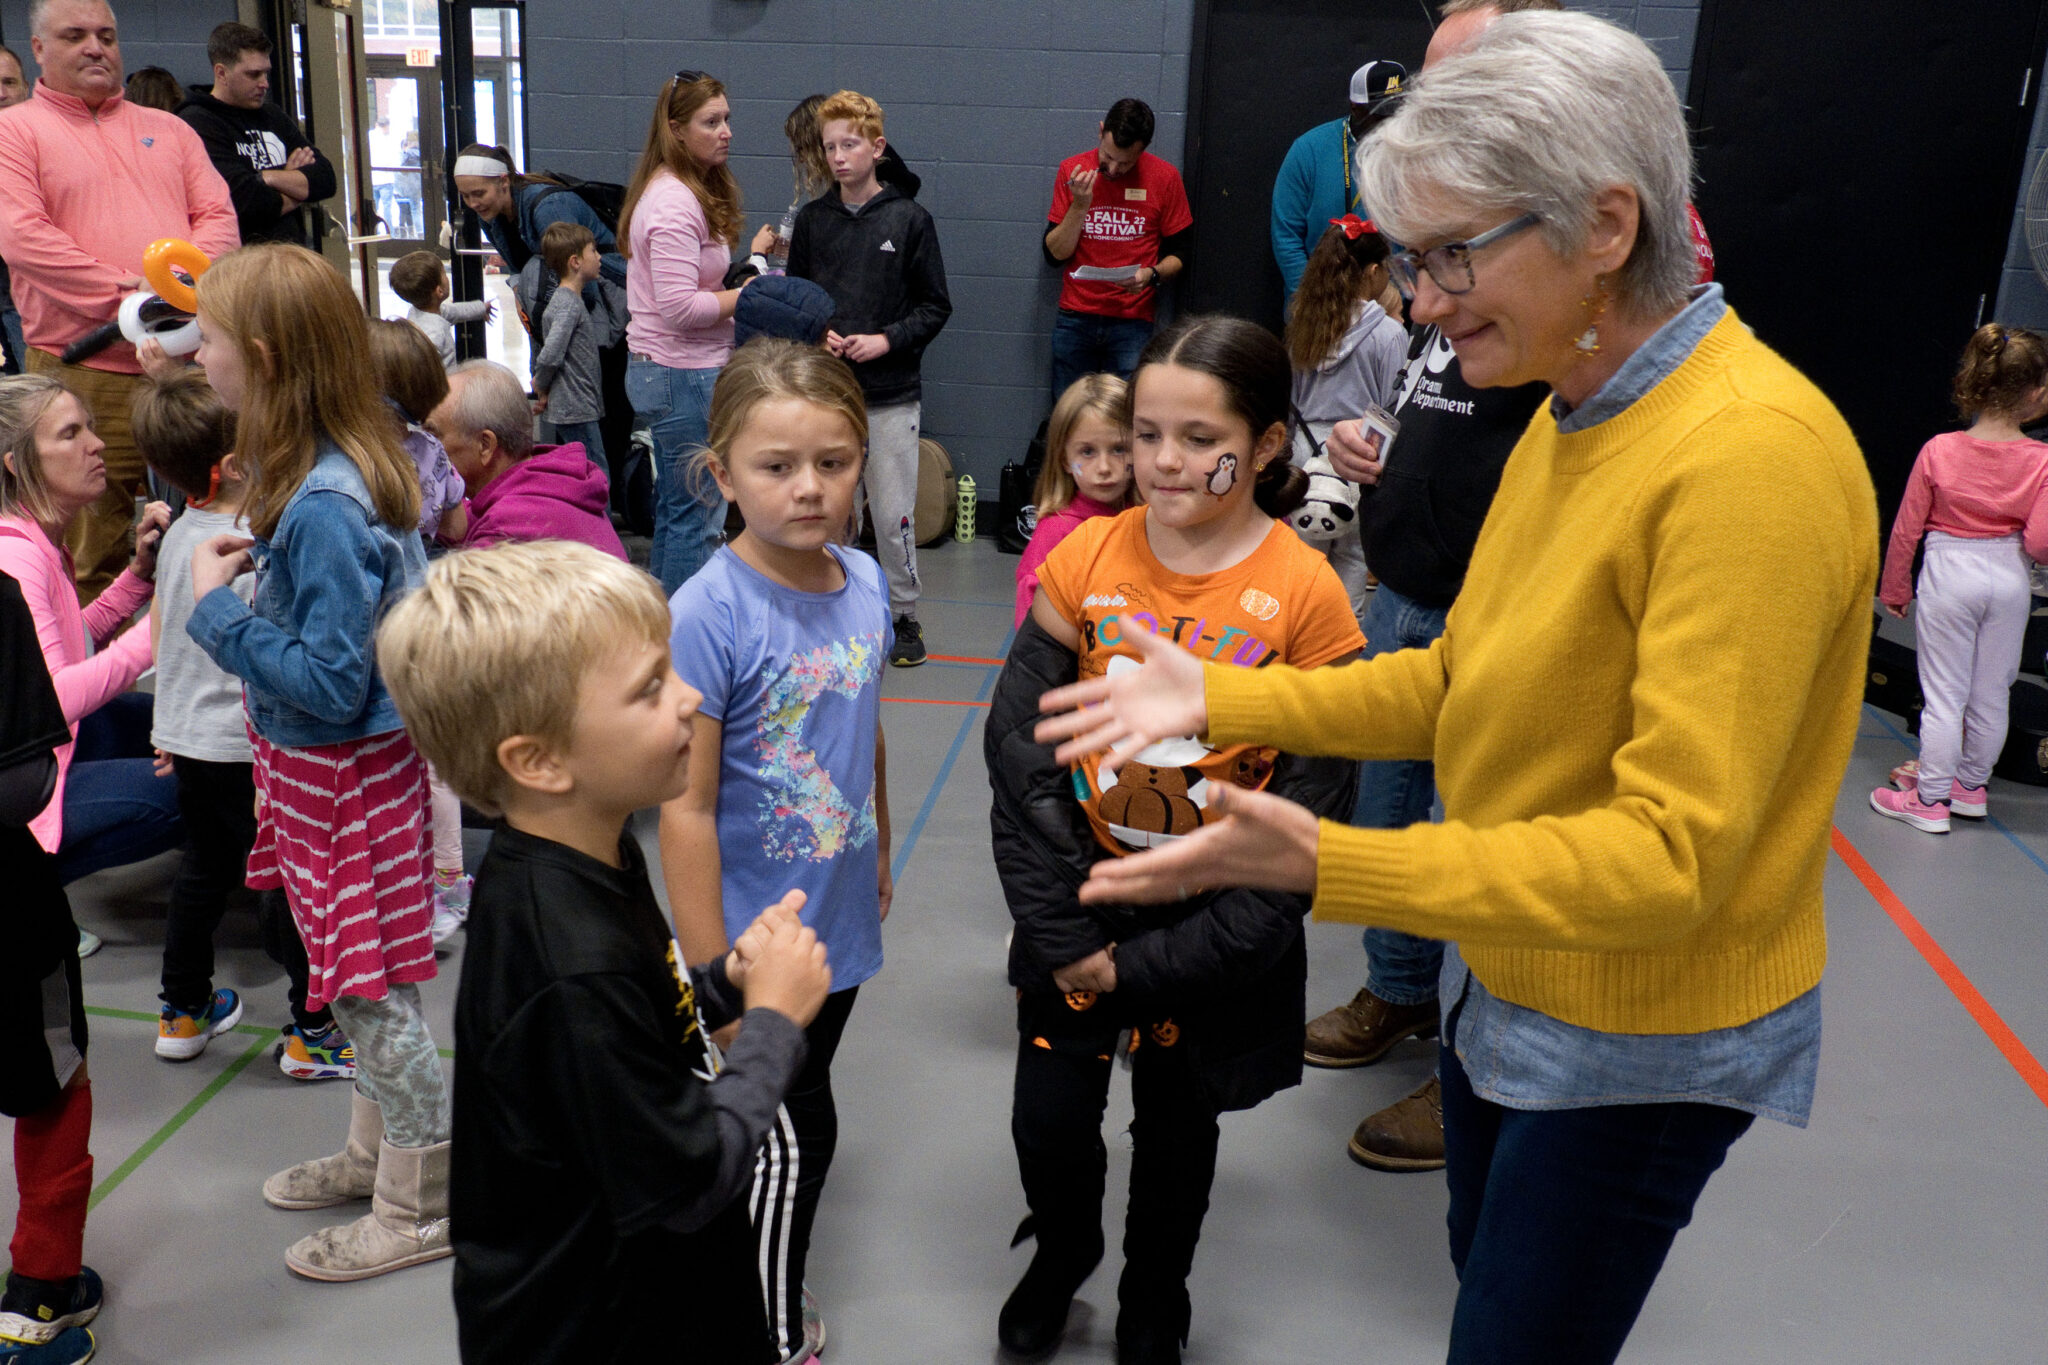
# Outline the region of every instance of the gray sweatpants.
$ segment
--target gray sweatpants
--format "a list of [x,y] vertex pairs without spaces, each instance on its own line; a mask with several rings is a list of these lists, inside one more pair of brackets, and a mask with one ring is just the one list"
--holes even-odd
[[2018,535],[1976,540],[1930,530],[1916,587],[1918,603],[1915,619],[1919,678],[1924,697],[1918,787],[1921,802],[1949,801],[1953,784],[1983,788],[2005,741],[2011,688],[2017,676],[2031,601],[2029,564]]
[[915,518],[918,477],[921,401],[869,408],[869,449],[862,481],[865,503],[875,531],[877,557],[888,581],[891,616],[909,615],[914,618],[921,587],[917,572]]

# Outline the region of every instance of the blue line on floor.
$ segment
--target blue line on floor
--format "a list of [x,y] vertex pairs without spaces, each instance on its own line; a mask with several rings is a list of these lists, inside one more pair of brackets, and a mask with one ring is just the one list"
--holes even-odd
[[[1986,823],[2003,835],[2018,850],[2044,874],[2048,874],[2048,863],[2021,839],[2005,824],[1995,816],[1987,816]],[[1917,754],[1918,746],[1910,737],[1900,730],[1881,712],[1867,705],[1865,709],[1873,716],[1892,738]]]
[[958,605],[1014,608],[1015,604],[1014,599],[998,601],[973,599],[955,599],[935,597],[925,595],[920,597],[919,601]]
[[[919,836],[935,808],[952,770],[976,721],[981,718],[977,710],[968,710],[963,718],[950,747],[930,786],[918,812],[896,849],[891,868],[892,881],[900,881]],[[975,700],[988,700],[999,671],[990,667]],[[1005,636],[997,654],[1006,656],[1015,632],[1013,627]]]

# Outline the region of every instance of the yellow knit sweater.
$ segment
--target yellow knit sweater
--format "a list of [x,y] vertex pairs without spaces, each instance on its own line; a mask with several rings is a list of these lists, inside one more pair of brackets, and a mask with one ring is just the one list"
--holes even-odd
[[1816,985],[1826,957],[1822,889],[1833,802],[1855,739],[1879,556],[1874,492],[1852,433],[1822,393],[1739,325],[1731,310],[1674,373],[1613,420],[1562,436],[1545,405],[1511,456],[1444,635],[1433,646],[1321,671],[1206,669],[1211,740],[1365,759],[1433,758],[1447,820],[1391,832],[1322,822],[1314,915],[1457,941],[1470,968],[1495,995],[1578,1025],[1610,1032],[1673,1034],[1743,1025]]

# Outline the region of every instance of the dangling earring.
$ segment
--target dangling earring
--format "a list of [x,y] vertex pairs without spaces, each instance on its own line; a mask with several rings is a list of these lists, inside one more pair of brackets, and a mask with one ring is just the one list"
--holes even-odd
[[1587,325],[1573,343],[1574,351],[1579,358],[1589,358],[1600,353],[1599,323],[1611,299],[1603,281],[1596,280],[1595,292],[1582,299],[1582,307],[1588,310]]

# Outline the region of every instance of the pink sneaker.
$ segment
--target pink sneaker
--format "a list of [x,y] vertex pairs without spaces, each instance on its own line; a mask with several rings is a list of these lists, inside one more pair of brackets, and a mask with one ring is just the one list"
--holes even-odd
[[1988,814],[1987,804],[1988,798],[1986,787],[1968,787],[1958,781],[1953,785],[1950,806],[1951,813],[1955,816],[1972,819],[1985,819]]
[[1909,759],[1894,767],[1890,772],[1888,778],[1891,786],[1902,791],[1915,789],[1918,783],[1919,765],[1916,759]]
[[1919,800],[1916,791],[1898,791],[1886,786],[1873,791],[1870,796],[1870,805],[1880,815],[1906,823],[1922,831],[1932,833],[1947,833],[1950,829],[1951,808],[1948,804],[1926,805]]

